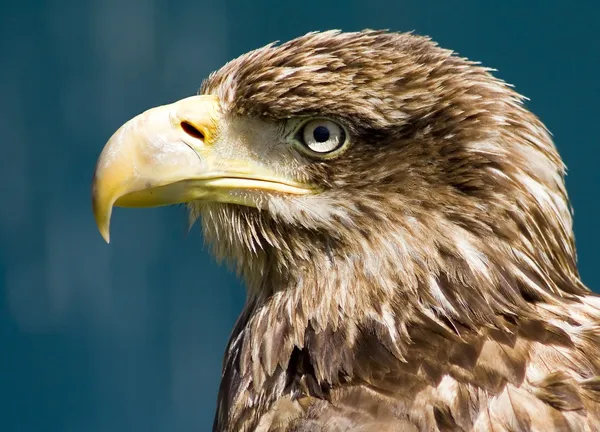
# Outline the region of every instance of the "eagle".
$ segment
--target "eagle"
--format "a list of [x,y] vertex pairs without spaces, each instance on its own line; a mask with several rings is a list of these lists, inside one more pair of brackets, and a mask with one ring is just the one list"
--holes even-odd
[[226,432],[267,431],[600,431],[600,298],[583,285],[578,272],[570,206],[564,182],[565,166],[545,125],[524,106],[524,98],[484,67],[414,33],[368,30],[312,32],[282,44],[271,44],[238,57],[207,77],[197,95],[146,111],[125,123],[110,139],[99,156],[92,181],[92,209],[102,236],[108,241],[112,207],[145,207],[185,203],[191,224],[198,219],[215,258],[234,267],[247,289],[246,303],[232,331],[224,357],[213,430]]

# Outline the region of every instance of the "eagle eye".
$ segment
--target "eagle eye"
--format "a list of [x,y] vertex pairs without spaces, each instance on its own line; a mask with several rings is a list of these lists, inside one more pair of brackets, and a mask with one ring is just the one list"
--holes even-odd
[[303,124],[296,135],[296,139],[302,146],[305,150],[314,155],[326,155],[330,156],[333,152],[342,148],[346,142],[347,135],[343,127],[335,122],[327,119],[313,119]]

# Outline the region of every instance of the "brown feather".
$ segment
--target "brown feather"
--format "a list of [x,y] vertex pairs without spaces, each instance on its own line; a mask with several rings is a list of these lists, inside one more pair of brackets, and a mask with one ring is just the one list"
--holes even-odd
[[321,193],[308,197],[264,196],[261,209],[225,204],[190,203],[191,219],[201,217],[205,235],[217,257],[234,265],[248,286],[248,300],[227,347],[214,431],[506,431],[597,430],[600,422],[600,300],[579,280],[570,206],[564,184],[565,168],[546,129],[523,105],[523,98],[480,66],[415,35],[366,31],[358,33],[314,32],[281,45],[270,45],[233,60],[203,83],[201,92],[219,96],[225,116],[232,121],[246,117],[285,128],[290,121],[313,116],[331,118],[347,127],[353,144],[337,158],[320,160],[288,151],[285,162],[299,179],[319,186]]

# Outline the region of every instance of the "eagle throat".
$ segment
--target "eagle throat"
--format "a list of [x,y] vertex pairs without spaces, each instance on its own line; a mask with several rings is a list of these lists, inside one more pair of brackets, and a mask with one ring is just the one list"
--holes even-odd
[[[425,219],[405,218],[400,211],[388,212],[375,223],[365,225],[358,236],[355,226],[341,224],[335,232],[321,232],[279,223],[258,210],[227,205],[214,205],[202,215],[204,232],[218,258],[231,260],[247,284],[248,300],[231,336],[225,358],[215,430],[252,430],[260,418],[246,419],[248,400],[256,406],[255,414],[263,412],[277,399],[285,396],[293,400],[309,397],[327,399],[331,390],[350,382],[372,382],[386,371],[404,363],[403,374],[418,376],[414,383],[415,389],[440,383],[444,366],[457,365],[464,369],[474,368],[483,346],[481,335],[494,331],[494,337],[508,344],[514,344],[519,334],[528,333],[532,339],[548,339],[567,346],[572,344],[564,330],[548,323],[548,317],[539,318],[538,302],[556,305],[578,301],[577,296],[588,292],[576,275],[559,268],[546,267],[528,251],[527,245],[514,241],[486,242],[460,224],[443,216],[421,215]],[[568,319],[566,312],[557,309],[554,313],[559,319]],[[515,221],[514,226],[520,226],[528,221]]]

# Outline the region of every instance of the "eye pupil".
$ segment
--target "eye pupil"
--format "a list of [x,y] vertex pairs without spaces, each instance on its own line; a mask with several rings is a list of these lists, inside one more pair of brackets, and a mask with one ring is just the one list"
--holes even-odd
[[313,132],[313,136],[316,142],[322,143],[327,141],[330,137],[330,132],[327,127],[323,126],[319,126],[315,128]]

